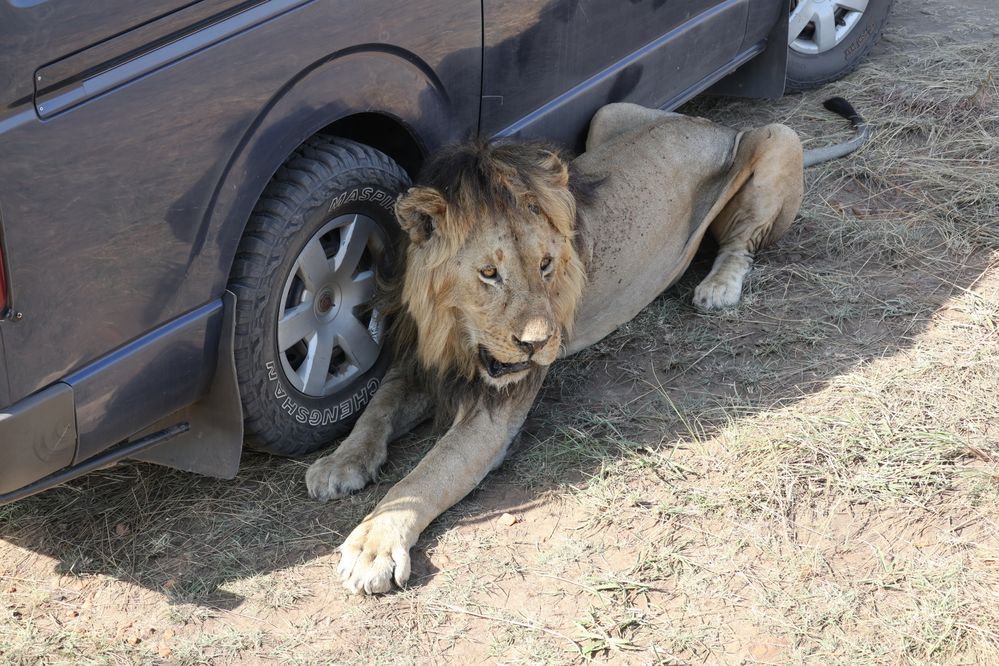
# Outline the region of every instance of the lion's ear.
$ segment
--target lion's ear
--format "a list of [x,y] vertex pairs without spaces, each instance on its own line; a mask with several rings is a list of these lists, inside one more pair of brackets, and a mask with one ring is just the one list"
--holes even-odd
[[576,224],[576,206],[575,197],[570,185],[570,166],[558,153],[541,148],[536,164],[543,169],[544,184],[536,183],[534,190],[534,194],[540,207],[544,212],[552,226],[563,236],[572,237]]
[[540,157],[540,165],[551,174],[551,181],[553,185],[564,188],[568,186],[570,176],[568,163],[557,153],[542,149]]
[[400,226],[408,233],[412,241],[417,244],[425,242],[433,236],[444,217],[447,207],[445,200],[439,191],[430,187],[415,187],[409,189],[406,193],[399,197],[395,205],[395,213]]

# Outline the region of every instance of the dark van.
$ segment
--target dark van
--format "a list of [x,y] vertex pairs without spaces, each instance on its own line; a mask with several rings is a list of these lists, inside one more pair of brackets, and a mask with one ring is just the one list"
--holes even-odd
[[188,0],[75,2],[0,0],[0,502],[14,500],[123,458],[137,458],[222,477],[234,476],[243,444],[283,455],[304,454],[323,446],[346,430],[374,393],[385,368],[384,321],[372,306],[377,268],[395,242],[392,204],[430,150],[466,137],[540,137],[577,147],[596,108],[618,100],[671,109],[704,90],[766,97],[821,84],[847,73],[878,39],[891,0],[670,0]]

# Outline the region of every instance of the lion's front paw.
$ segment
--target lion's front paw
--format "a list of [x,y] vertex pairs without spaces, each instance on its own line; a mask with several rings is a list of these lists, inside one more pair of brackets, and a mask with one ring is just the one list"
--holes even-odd
[[343,586],[354,594],[362,592],[369,594],[385,593],[391,589],[393,579],[400,588],[406,583],[410,575],[410,565],[409,548],[404,537],[387,516],[378,519],[367,518],[354,529],[340,548],[341,558],[338,570]]
[[706,310],[732,307],[740,302],[742,290],[742,281],[729,279],[715,279],[708,277],[695,288],[693,302],[696,307]]
[[342,497],[365,487],[374,477],[374,473],[370,469],[370,460],[355,455],[345,454],[338,450],[332,454],[316,460],[306,471],[306,483],[310,497],[324,501],[329,499]]

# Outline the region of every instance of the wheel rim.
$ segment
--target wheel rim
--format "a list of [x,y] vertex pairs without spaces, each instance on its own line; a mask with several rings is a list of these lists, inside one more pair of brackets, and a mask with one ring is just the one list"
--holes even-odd
[[371,306],[376,288],[375,267],[382,254],[386,240],[384,233],[374,220],[364,215],[349,214],[336,217],[325,224],[303,247],[284,285],[277,321],[277,347],[285,377],[302,394],[319,398],[331,395],[371,368],[380,356],[385,323]]
[[839,45],[856,26],[867,7],[869,0],[792,0],[789,22],[789,47],[799,53],[813,55],[825,52]]

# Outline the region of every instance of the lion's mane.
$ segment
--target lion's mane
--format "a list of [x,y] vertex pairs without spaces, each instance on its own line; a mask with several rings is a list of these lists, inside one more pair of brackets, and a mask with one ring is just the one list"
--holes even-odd
[[[476,353],[464,338],[461,309],[448,304],[447,291],[453,287],[443,275],[442,267],[451,260],[467,239],[491,219],[536,206],[559,233],[573,240],[573,258],[561,276],[562,282],[552,295],[553,312],[565,336],[571,333],[577,307],[584,290],[586,269],[581,249],[584,231],[578,208],[588,203],[597,184],[583,181],[572,170],[571,163],[552,146],[537,142],[473,142],[455,145],[441,150],[424,165],[414,187],[396,203],[396,216],[409,233],[400,243],[393,265],[382,282],[382,296],[377,308],[390,319],[388,342],[396,363],[435,395],[439,415],[448,419],[462,405],[479,398],[489,406],[508,400],[514,391],[532,389],[545,375],[540,369],[513,385],[499,389],[482,382],[476,370]],[[433,245],[417,253],[414,244],[435,233],[438,237]],[[423,200],[418,192],[430,188],[436,191],[433,201]]]

